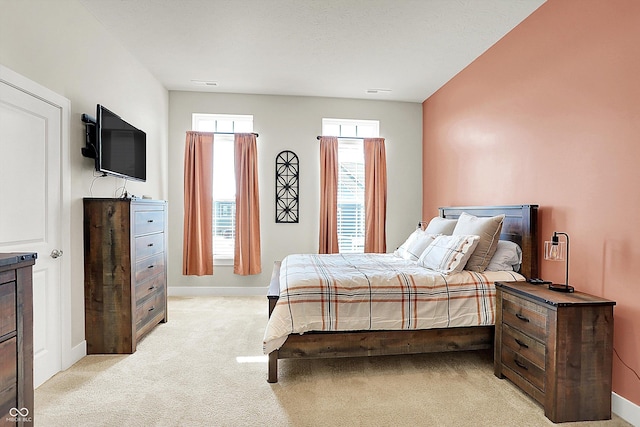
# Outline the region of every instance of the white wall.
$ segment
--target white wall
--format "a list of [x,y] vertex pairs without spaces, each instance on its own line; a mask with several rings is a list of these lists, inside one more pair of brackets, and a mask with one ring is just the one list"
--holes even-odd
[[[63,256],[71,258],[72,347],[84,341],[84,298],[82,208],[82,197],[89,197],[93,176],[93,161],[81,156],[81,148],[84,144],[84,127],[80,119],[82,112],[95,116],[96,103],[103,104],[131,123],[147,132],[148,158],[146,183],[131,182],[126,185],[129,192],[136,194],[148,194],[156,198],[168,198],[166,167],[167,163],[168,93],[158,81],[75,0],[2,0],[0,6],[0,62],[5,66],[71,100],[70,149],[71,199],[71,253]],[[92,194],[96,197],[112,197],[116,188],[122,185],[123,180],[110,177],[95,180]]]
[[[420,219],[422,182],[421,162],[422,144],[422,111],[420,103],[408,103],[330,98],[206,93],[171,91],[169,95],[169,224],[169,278],[170,294],[265,294],[264,287],[268,286],[273,262],[291,253],[317,253],[319,226],[319,148],[316,136],[321,134],[321,118],[368,119],[380,120],[380,136],[386,138],[388,181],[387,247],[390,252],[405,240]],[[231,266],[214,266],[214,276],[182,276],[183,196],[183,171],[185,132],[191,128],[191,116],[193,112],[225,114],[252,114],[254,118],[254,131],[258,133],[259,177],[261,214],[262,275],[238,276],[233,274]],[[300,162],[299,224],[275,224],[275,158],[282,150],[291,150],[297,154]]]

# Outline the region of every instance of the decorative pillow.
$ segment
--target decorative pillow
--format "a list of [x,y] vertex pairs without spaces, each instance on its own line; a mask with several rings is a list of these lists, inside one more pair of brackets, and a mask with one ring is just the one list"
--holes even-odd
[[417,238],[418,234],[422,234],[425,232],[424,231],[418,228],[410,234],[403,244],[398,247],[394,252],[394,255],[401,258],[404,258],[407,251],[409,247]]
[[420,229],[416,229],[398,249],[394,253],[395,256],[408,260],[417,261],[424,249],[431,244],[435,237],[434,235],[428,234],[424,231]]
[[445,235],[452,235],[452,234],[457,222],[457,219],[449,219],[438,217],[434,217],[429,223],[426,228],[425,232],[436,235],[440,234]]
[[441,235],[436,237],[433,242],[424,251],[418,261],[418,265],[445,274],[457,273],[463,270],[469,258],[478,244],[480,238],[474,235],[460,236],[449,236]]
[[502,240],[498,241],[498,242],[496,251],[486,269],[486,271],[519,271],[522,261],[522,251],[519,245],[514,242]]
[[468,261],[465,269],[472,271],[481,272],[485,270],[496,250],[505,214],[492,217],[477,217],[463,212],[458,219],[453,235],[478,235],[480,239],[474,252]]
[[418,235],[416,239],[410,244],[406,252],[406,254],[403,258],[408,260],[417,261],[423,252],[434,240],[438,236],[431,234],[425,233]]

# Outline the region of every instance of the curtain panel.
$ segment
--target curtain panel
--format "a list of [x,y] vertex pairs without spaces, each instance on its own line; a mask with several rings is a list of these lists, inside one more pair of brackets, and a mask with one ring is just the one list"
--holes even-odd
[[234,265],[234,273],[241,275],[251,275],[261,273],[260,217],[259,203],[257,153],[256,134],[235,134],[234,138],[235,150],[236,203],[236,219]]
[[365,242],[364,253],[386,253],[386,217],[387,195],[387,180],[386,159],[385,142],[384,138],[364,138],[365,190]]
[[183,247],[183,275],[213,275],[212,222],[212,171],[213,149],[213,133],[188,131],[186,135],[184,167],[184,224]]
[[323,254],[339,253],[338,236],[337,205],[338,173],[338,138],[321,136],[320,141],[320,221],[319,246],[318,253]]

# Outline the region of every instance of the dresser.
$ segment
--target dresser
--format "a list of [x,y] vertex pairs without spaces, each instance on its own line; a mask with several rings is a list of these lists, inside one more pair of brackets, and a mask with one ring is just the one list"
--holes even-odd
[[85,288],[85,334],[88,354],[113,353],[134,353],[140,339],[161,322],[167,322],[166,246],[167,205],[165,201],[141,199],[119,199],[85,198],[83,202],[84,208],[84,258]]
[[0,425],[33,425],[34,390],[33,383],[33,309],[32,268],[37,257],[36,253],[1,253],[0,258]]
[[535,285],[524,282],[496,282],[496,317],[494,359],[494,374],[500,378],[506,377],[541,404],[544,408],[545,416],[554,422],[602,420],[611,419],[613,329],[613,307],[616,302],[579,292],[563,293],[550,290],[544,285]]

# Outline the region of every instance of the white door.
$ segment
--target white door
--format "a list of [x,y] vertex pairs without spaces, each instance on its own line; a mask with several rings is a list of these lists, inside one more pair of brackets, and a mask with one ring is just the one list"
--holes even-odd
[[34,352],[34,388],[61,370],[61,282],[62,260],[52,251],[61,250],[61,220],[62,216],[61,181],[62,114],[60,108],[0,80],[0,252],[37,252],[38,256],[33,272]]

